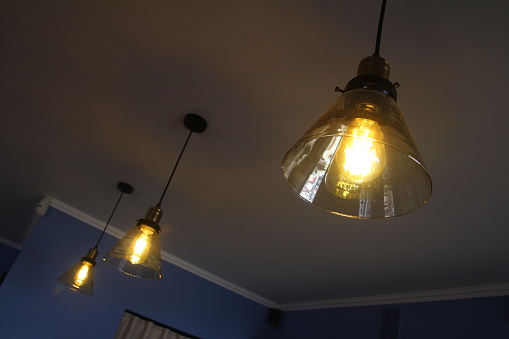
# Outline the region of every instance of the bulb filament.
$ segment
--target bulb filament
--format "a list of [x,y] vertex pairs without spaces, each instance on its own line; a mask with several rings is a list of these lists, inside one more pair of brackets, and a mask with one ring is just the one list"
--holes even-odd
[[133,264],[142,264],[146,260],[150,248],[150,244],[151,236],[154,232],[153,229],[142,225],[140,228],[141,233],[137,237],[134,242],[129,260]]
[[76,275],[74,281],[74,285],[77,287],[84,285],[86,279],[87,279],[90,267],[88,263],[83,262],[83,263],[80,269]]

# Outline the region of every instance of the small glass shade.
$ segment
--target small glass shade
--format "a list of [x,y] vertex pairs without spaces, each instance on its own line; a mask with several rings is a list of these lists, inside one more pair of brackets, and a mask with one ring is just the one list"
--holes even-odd
[[304,200],[332,213],[348,217],[378,219],[395,217],[411,212],[424,204],[431,194],[432,184],[424,163],[403,117],[395,100],[384,91],[368,87],[351,89],[339,97],[289,151],[285,156],[282,165],[283,174],[291,188]]
[[77,263],[69,270],[60,277],[57,281],[67,287],[74,291],[90,296],[93,294],[94,272],[94,268],[96,265],[95,258],[97,254],[97,250],[95,248],[90,250],[86,257],[83,257],[81,261]]
[[152,280],[161,279],[161,259],[159,229],[157,225],[147,225],[151,224],[150,220],[140,219],[137,225],[130,230],[107,254],[103,260],[108,264],[114,267],[120,271],[132,276]]

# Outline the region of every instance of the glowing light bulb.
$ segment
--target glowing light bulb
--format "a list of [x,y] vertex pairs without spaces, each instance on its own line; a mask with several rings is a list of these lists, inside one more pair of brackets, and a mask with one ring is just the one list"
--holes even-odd
[[91,265],[89,262],[83,261],[82,260],[82,265],[78,272],[76,274],[74,280],[74,285],[77,287],[84,285],[88,277]]
[[154,234],[154,230],[150,227],[146,227],[142,225],[140,228],[141,233],[137,236],[132,246],[129,257],[132,264],[139,264],[143,263],[146,259],[150,248],[151,235]]
[[326,178],[326,184],[329,191],[343,198],[358,198],[361,185],[372,181],[379,177],[385,168],[386,162],[386,157],[385,146],[379,142],[383,137],[380,127],[375,121],[367,119],[356,118],[347,129],[338,146],[332,163]]

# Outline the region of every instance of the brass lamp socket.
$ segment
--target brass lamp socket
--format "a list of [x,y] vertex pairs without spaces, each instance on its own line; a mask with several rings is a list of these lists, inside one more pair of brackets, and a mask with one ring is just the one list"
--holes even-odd
[[379,56],[372,55],[365,58],[360,62],[358,67],[357,76],[366,75],[372,75],[379,76],[384,78],[389,79],[390,71],[390,66],[387,60]]
[[357,88],[362,88],[376,90],[380,91],[388,95],[397,101],[397,95],[396,86],[389,80],[390,68],[389,63],[384,59],[378,56],[370,56],[363,59],[359,64],[357,76],[349,81],[345,87],[345,92]]
[[139,219],[137,225],[145,225],[149,226],[153,228],[158,232],[160,232],[160,227],[158,224],[162,217],[163,212],[159,206],[152,206],[154,207],[150,207],[144,219]]
[[90,263],[94,266],[96,266],[96,262],[95,260],[98,254],[98,251],[96,247],[89,249],[89,250],[86,256],[81,258],[82,261],[86,261]]

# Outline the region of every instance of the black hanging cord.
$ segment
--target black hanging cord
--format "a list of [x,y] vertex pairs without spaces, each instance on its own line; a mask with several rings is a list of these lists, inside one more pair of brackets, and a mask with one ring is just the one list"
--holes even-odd
[[124,193],[123,191],[122,191],[119,197],[111,214],[97,242],[97,243],[94,248],[98,249],[97,248],[108,226],[114,214],[121,199]]
[[158,203],[157,204],[158,207],[160,207],[163,199],[165,195],[171,181],[174,175],[179,163],[182,156],[190,138],[193,132],[191,130],[187,138],[179,156],[174,167],[169,179]]
[[384,16],[386,4],[387,0],[383,0],[379,20],[377,35],[376,41],[375,52],[373,55],[376,56],[380,56],[379,51],[380,53],[380,44],[382,32]]

